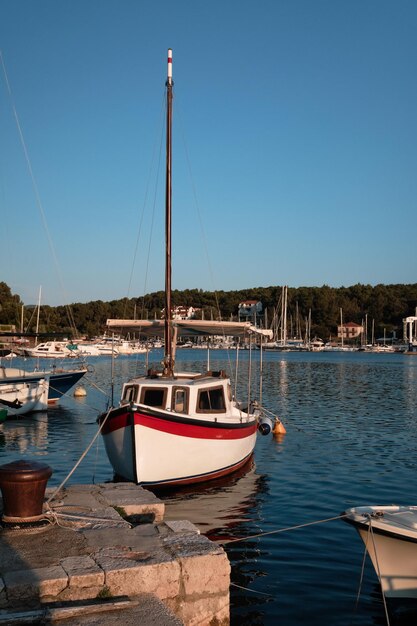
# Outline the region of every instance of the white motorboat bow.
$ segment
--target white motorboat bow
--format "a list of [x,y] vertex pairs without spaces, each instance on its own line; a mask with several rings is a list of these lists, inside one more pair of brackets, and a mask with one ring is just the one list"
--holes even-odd
[[345,521],[354,526],[358,532],[366,547],[380,582],[382,591],[387,599],[408,598],[417,598],[417,506],[407,506],[391,505],[389,506],[363,506],[349,509],[344,512]]

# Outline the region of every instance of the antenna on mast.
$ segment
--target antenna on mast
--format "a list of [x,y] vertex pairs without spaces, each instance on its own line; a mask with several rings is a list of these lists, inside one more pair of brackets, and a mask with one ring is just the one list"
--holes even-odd
[[172,84],[172,49],[168,49],[167,71],[167,82],[168,84]]

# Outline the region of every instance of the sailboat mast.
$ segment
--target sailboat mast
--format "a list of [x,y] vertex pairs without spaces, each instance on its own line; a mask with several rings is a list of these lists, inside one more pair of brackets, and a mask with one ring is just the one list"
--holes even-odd
[[40,312],[41,296],[42,288],[40,285],[39,292],[37,310],[36,330],[36,346],[38,343],[39,323],[40,314]]
[[172,339],[172,318],[171,293],[172,289],[171,280],[171,233],[172,227],[171,223],[172,209],[172,104],[173,96],[172,89],[173,85],[172,76],[172,50],[168,49],[167,77],[166,85],[167,101],[166,130],[166,183],[165,206],[165,241],[166,245],[165,258],[165,319],[164,338],[165,342],[164,353],[164,375],[169,376],[173,374],[174,365]]

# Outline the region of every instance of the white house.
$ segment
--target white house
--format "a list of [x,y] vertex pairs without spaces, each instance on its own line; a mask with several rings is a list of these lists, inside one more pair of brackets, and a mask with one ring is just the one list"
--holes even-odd
[[246,300],[248,301],[241,302],[238,306],[238,317],[240,321],[243,318],[255,320],[257,316],[259,316],[262,312],[263,307],[261,302],[256,300]]

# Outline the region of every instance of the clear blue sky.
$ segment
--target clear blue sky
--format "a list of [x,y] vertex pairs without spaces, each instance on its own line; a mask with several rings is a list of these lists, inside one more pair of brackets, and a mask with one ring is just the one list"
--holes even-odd
[[[19,136],[3,72],[0,77],[0,278],[28,304],[35,302],[41,284],[44,302],[51,305],[138,296],[163,288],[163,184],[156,193],[154,187],[161,137],[167,47],[173,47],[174,63],[173,288],[230,289],[287,284],[291,286],[408,283],[417,281],[417,2],[413,0],[211,0],[143,1],[133,0],[2,0],[0,7],[0,47],[39,196],[38,201]],[[163,182],[163,164],[158,177]]]

